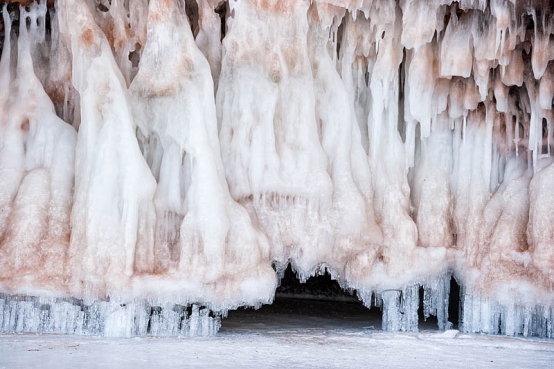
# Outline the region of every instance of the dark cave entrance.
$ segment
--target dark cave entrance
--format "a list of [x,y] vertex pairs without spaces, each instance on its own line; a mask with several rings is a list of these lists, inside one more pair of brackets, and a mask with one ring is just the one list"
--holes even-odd
[[324,274],[311,277],[304,283],[300,281],[290,264],[285,271],[279,286],[276,291],[276,298],[292,298],[308,300],[314,300],[358,303],[359,301],[354,291],[349,291],[342,289],[337,281],[332,279],[330,273],[326,270]]
[[[371,309],[366,308],[358,298],[355,292],[342,289],[337,281],[333,279],[327,271],[322,275],[311,277],[304,284],[299,280],[289,264],[285,271],[280,285],[276,291],[274,302],[269,305],[263,305],[260,309],[248,308],[241,308],[229,312],[228,317],[223,319],[220,332],[240,332],[307,329],[342,330],[382,330],[382,312],[380,307],[376,307],[373,296]],[[453,276],[450,281],[450,288],[448,314],[448,319],[452,324],[453,330],[458,328],[460,298],[460,288]],[[424,291],[421,287],[419,293],[418,325],[420,331],[430,331],[438,329],[438,322],[435,316],[424,317],[423,311]]]
[[229,312],[228,318],[223,319],[220,332],[261,331],[307,329],[331,329],[377,330],[381,329],[381,311],[377,308],[367,309],[357,297],[354,291],[346,291],[342,289],[337,281],[332,279],[330,274],[326,270],[325,274],[309,278],[305,283],[301,283],[289,264],[281,280],[281,285],[277,288],[274,301],[271,305],[263,305],[260,309],[244,308]]

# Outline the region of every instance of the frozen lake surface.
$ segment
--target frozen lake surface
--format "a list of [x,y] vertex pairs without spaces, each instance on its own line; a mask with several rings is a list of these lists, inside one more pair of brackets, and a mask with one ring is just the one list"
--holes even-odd
[[39,335],[0,335],[0,369],[31,368],[179,368],[183,367],[256,368],[278,367],[327,368],[465,368],[552,368],[554,361],[554,341],[466,334],[453,330],[442,332],[431,329],[431,324],[426,325],[417,333],[390,333],[379,330],[379,314],[352,303],[335,303],[277,300],[274,304],[258,310],[240,310],[232,313],[224,320],[219,334],[212,338],[153,338],[111,339],[96,337]]

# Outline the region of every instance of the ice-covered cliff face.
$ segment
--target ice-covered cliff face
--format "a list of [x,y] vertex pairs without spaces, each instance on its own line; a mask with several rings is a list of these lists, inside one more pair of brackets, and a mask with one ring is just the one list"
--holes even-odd
[[[211,318],[196,307],[187,311],[187,304],[198,303],[216,312],[240,306],[272,302],[280,271],[290,262],[301,280],[327,269],[345,288],[356,289],[366,306],[382,306],[385,329],[417,330],[418,288],[425,287],[425,314],[438,315],[440,328],[447,327],[449,279],[452,272],[462,287],[463,329],[467,331],[554,336],[554,168],[551,151],[554,145],[554,19],[552,2],[525,0],[358,0],[229,0],[57,0],[17,1],[2,5],[2,53],[0,61],[0,287],[0,330],[90,332],[120,335],[142,334],[151,328],[154,311],[160,331],[171,335],[184,328],[182,318],[203,316],[204,331]],[[199,320],[191,319],[186,328],[194,332]]]

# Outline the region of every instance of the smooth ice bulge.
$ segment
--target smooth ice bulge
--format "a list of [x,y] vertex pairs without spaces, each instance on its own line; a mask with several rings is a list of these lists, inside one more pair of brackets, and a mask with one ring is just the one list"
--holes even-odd
[[271,303],[280,277],[290,263],[301,281],[327,270],[344,288],[355,289],[366,306],[382,308],[384,330],[418,330],[419,288],[423,290],[423,316],[437,315],[440,330],[450,327],[448,308],[451,275],[461,285],[461,329],[470,332],[554,336],[554,168],[552,163],[554,76],[554,18],[549,1],[347,0],[132,0],[25,0],[2,4],[0,81],[0,331],[100,334],[112,336],[214,334],[228,309]]

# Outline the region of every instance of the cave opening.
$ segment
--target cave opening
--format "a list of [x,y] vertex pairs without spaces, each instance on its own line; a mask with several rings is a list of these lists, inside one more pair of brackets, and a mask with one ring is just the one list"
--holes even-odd
[[367,309],[357,297],[355,292],[342,289],[337,281],[332,279],[327,270],[323,275],[313,276],[303,283],[299,280],[290,265],[285,271],[275,295],[273,303],[269,305],[263,305],[260,309],[248,308],[241,308],[229,312],[228,317],[223,319],[220,332],[234,332],[264,330],[328,329],[381,330],[381,318],[382,314],[379,308]]
[[[238,332],[306,329],[367,330],[382,330],[382,304],[375,302],[375,294],[371,300],[371,309],[367,308],[359,299],[354,290],[344,290],[328,271],[321,275],[310,277],[302,284],[289,264],[276,291],[273,303],[257,309],[250,307],[243,307],[229,312],[228,316],[222,320],[221,332]],[[447,329],[458,329],[460,313],[460,287],[455,278],[451,276],[450,283],[450,292],[448,296],[448,322]],[[418,327],[420,331],[431,331],[439,329],[437,316],[432,315],[425,317],[424,308],[424,287],[419,287]]]

